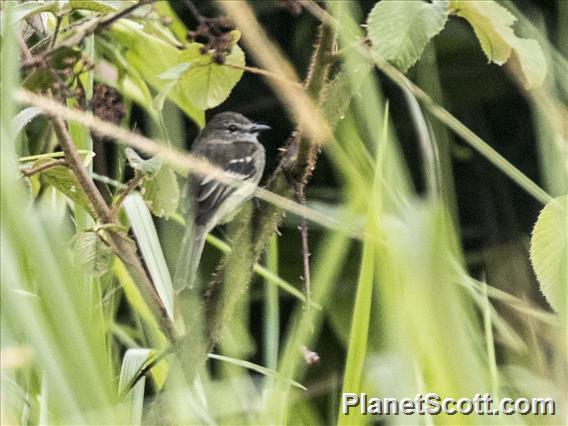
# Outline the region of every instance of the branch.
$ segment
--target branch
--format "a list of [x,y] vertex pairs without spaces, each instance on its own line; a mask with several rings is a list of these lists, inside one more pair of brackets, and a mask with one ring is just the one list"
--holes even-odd
[[[144,300],[156,317],[161,330],[170,341],[174,341],[177,337],[172,321],[168,317],[166,310],[156,290],[148,276],[135,251],[135,243],[122,233],[109,232],[110,240],[109,242],[114,252],[124,264],[132,278],[138,285],[138,289]],[[120,225],[117,219],[115,218],[83,164],[64,122],[60,117],[52,115],[50,119],[59,142],[65,155],[65,160],[92,204],[93,210],[96,220],[104,224]]]
[[35,174],[46,170],[54,167],[67,165],[67,161],[64,159],[57,159],[41,164],[34,168],[30,168],[21,170],[21,172],[24,176],[29,177]]
[[22,68],[25,69],[43,64],[47,59],[64,47],[72,47],[78,45],[88,36],[101,31],[111,25],[119,19],[128,15],[138,8],[147,4],[154,2],[156,0],[139,0],[139,2],[123,10],[118,12],[106,20],[95,19],[84,24],[77,28],[74,34],[61,43],[54,45],[55,41],[54,37],[50,44],[50,49],[26,59],[22,64]]
[[137,173],[128,183],[124,188],[122,188],[116,199],[113,203],[111,211],[114,217],[118,212],[120,207],[127,195],[135,189],[145,177],[143,173]]

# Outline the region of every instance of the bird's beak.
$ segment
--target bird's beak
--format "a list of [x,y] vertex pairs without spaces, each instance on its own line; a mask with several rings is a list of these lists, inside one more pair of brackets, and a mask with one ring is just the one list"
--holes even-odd
[[257,123],[256,123],[249,129],[250,133],[259,133],[263,131],[270,130],[271,130],[271,127],[265,124]]

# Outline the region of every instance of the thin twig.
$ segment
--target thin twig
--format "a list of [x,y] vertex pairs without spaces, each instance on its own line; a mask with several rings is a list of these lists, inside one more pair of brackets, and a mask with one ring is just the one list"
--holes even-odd
[[[176,341],[178,336],[173,323],[170,319],[163,303],[135,251],[135,246],[131,240],[121,232],[109,232],[111,246],[113,251],[124,264],[132,278],[138,285],[140,294],[155,316],[162,332],[172,342]],[[99,223],[121,225],[112,213],[85,167],[66,127],[65,123],[59,116],[51,114],[50,118],[56,135],[63,150],[67,163],[92,205],[92,212]]]
[[96,27],[93,32],[98,33],[111,25],[118,20],[130,14],[135,10],[145,5],[152,3],[157,0],[139,0],[139,2],[117,13],[111,17],[107,19],[100,22]]
[[21,172],[24,176],[29,177],[35,174],[46,170],[54,167],[67,165],[67,161],[64,159],[57,159],[39,165],[39,166],[32,168],[25,169],[21,170]]
[[64,121],[59,117],[55,116],[51,116],[51,121],[55,132],[62,148],[65,154],[65,158],[71,170],[76,177],[79,183],[85,192],[93,207],[93,212],[96,216],[95,218],[99,221],[105,223],[113,222],[113,218],[110,210],[83,164],[80,156],[66,128]]
[[[299,229],[300,229],[302,243],[303,265],[303,277],[305,289],[306,304],[306,308],[309,309],[311,300],[311,281],[309,257],[310,257],[309,249],[308,226],[306,218],[302,216]],[[297,197],[300,204],[305,206],[306,202],[306,199],[304,191],[304,185],[300,182],[297,183]]]
[[56,24],[52,38],[49,45],[49,49],[53,49],[55,45],[59,31],[62,20],[62,16],[58,14],[56,17]]
[[205,22],[205,20],[203,16],[199,11],[197,7],[195,6],[191,0],[185,0],[185,2],[184,2],[194,17],[198,22],[200,24],[206,23]]
[[255,67],[247,66],[243,66],[227,63],[225,63],[222,65],[241,70],[251,73],[264,76],[269,78],[287,83],[298,88],[302,88],[303,86],[301,83],[289,80],[279,74],[259,68]]
[[111,25],[119,19],[128,15],[138,8],[147,4],[154,2],[156,0],[140,0],[139,2],[117,13],[106,20],[102,20],[98,18],[88,22],[76,28],[75,33],[59,44],[55,46],[51,46],[51,48],[45,52],[35,55],[22,63],[22,67],[23,69],[40,65],[46,60],[61,49],[67,47],[73,47],[80,44],[86,37],[99,32]]
[[144,174],[140,173],[137,173],[120,192],[117,197],[112,206],[111,210],[112,216],[116,216],[120,208],[122,203],[128,194],[134,190],[140,183],[144,178]]
[[[196,156],[167,147],[164,142],[157,142],[113,124],[102,120],[90,113],[75,109],[71,109],[48,97],[35,94],[24,89],[18,89],[15,94],[16,100],[23,103],[40,107],[52,115],[56,115],[68,121],[73,121],[94,130],[100,134],[109,137],[108,141],[130,146],[149,156],[157,155],[173,168],[186,174],[189,169],[198,174],[211,177],[223,184],[232,187],[238,188],[248,184],[229,176],[220,168]],[[277,208],[300,216],[304,216],[309,220],[327,228],[340,231],[354,238],[362,240],[370,238],[380,243],[378,237],[367,233],[358,226],[351,223],[347,224],[313,209],[301,205],[291,200],[294,191],[287,197],[281,195],[280,191],[269,190],[257,187],[254,192],[254,196],[273,205]]]

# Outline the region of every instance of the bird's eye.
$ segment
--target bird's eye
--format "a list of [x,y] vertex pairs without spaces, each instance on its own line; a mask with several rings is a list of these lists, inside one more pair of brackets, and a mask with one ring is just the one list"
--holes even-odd
[[228,130],[231,132],[235,132],[237,130],[237,126],[235,125],[230,125],[229,127],[228,125]]

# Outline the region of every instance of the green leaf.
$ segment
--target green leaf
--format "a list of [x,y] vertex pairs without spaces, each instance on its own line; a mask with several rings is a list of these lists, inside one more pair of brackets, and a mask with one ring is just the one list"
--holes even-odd
[[539,216],[532,233],[530,249],[530,258],[542,292],[550,304],[565,321],[568,315],[567,309],[568,295],[568,196],[563,196],[554,199],[544,207]]
[[[145,31],[143,27],[138,26],[132,22],[124,21],[113,26],[111,33],[115,40],[125,48],[124,57],[152,87],[159,91],[163,90],[171,79],[177,80],[178,84],[168,93],[168,97],[201,126],[204,124],[204,110],[216,107],[226,99],[243,74],[243,70],[215,63],[212,52],[201,53],[203,45],[199,43],[190,43],[185,50],[181,50],[160,38]],[[231,52],[225,57],[225,64],[243,67],[245,63],[244,53],[236,43],[238,39],[238,32],[232,38],[233,43]]]
[[209,352],[208,358],[217,360],[225,362],[255,371],[268,377],[271,377],[286,383],[303,390],[307,390],[307,388],[299,383],[284,376],[273,370],[248,361],[237,359],[231,357],[210,353]]
[[512,28],[517,18],[494,0],[481,2],[476,1],[450,0],[450,13],[466,19],[472,27],[489,62],[502,65],[508,61],[513,53],[519,65],[516,69],[524,83],[527,89],[541,86],[547,74],[547,66],[545,58],[539,44],[535,40],[518,38]]
[[158,76],[160,79],[167,80],[179,80],[184,72],[187,71],[194,62],[183,62],[176,65]]
[[[142,348],[135,348],[133,349],[128,349],[125,354],[123,360],[120,374],[119,387],[119,392],[122,392],[135,376],[148,357],[153,353],[150,349]],[[136,425],[140,425],[142,421],[145,383],[145,377],[142,377],[127,394],[127,403],[129,407],[130,417],[130,424]]]
[[169,315],[173,320],[173,305],[174,301],[173,296],[174,292],[172,282],[154,223],[146,205],[137,192],[127,195],[123,205],[127,216],[137,240],[144,260],[157,291]]
[[[217,64],[213,59],[211,54],[202,55],[199,50],[204,46],[198,43],[193,43],[184,51],[180,54],[180,59],[191,64],[188,69],[182,76],[179,83],[179,89],[187,92],[191,102],[198,108],[206,110],[217,106],[226,100],[233,88],[241,78],[243,70],[233,68],[229,66]],[[243,51],[237,44],[233,44],[232,50],[225,58],[225,63],[231,65],[242,67],[245,65],[245,56]]]
[[166,166],[162,166],[154,178],[145,180],[143,187],[142,195],[148,206],[154,215],[167,218],[176,212],[180,197],[180,192],[176,176],[173,170]]
[[106,13],[110,13],[117,12],[119,9],[113,6],[109,2],[90,0],[69,0],[69,5],[72,10],[78,9],[83,10],[87,10],[95,12]]
[[373,45],[373,49],[384,59],[390,62],[405,73],[420,57],[429,41],[443,29],[448,17],[448,1],[435,1],[431,3],[420,1],[383,1],[377,3],[369,14],[368,21],[368,33]]
[[[123,20],[113,25],[109,32],[115,41],[125,49],[123,57],[148,84],[158,91],[162,90],[168,82],[159,78],[159,75],[182,62],[187,62],[179,59],[181,53],[177,48],[157,37],[146,33],[141,26],[127,20]],[[180,90],[171,90],[168,95],[171,100],[199,125],[203,126],[205,122],[204,112],[191,103],[189,94],[180,87]]]
[[128,146],[125,150],[125,155],[130,166],[134,169],[141,172],[141,173],[150,177],[156,176],[160,170],[162,165],[161,160],[156,156],[149,159],[145,160],[133,149]]
[[28,124],[36,117],[43,113],[43,109],[39,107],[29,107],[22,110],[13,118],[12,123],[14,130],[14,134],[17,135],[22,131],[24,127]]
[[89,273],[97,277],[104,275],[109,269],[112,256],[112,249],[102,240],[97,232],[93,231],[82,231],[76,235],[73,244],[73,250],[77,264]]
[[[92,207],[89,199],[76,178],[69,168],[62,166],[56,166],[41,172],[46,182],[50,184],[74,202],[82,206],[88,211],[92,213]],[[34,162],[33,167],[36,167],[46,162],[51,161],[47,158],[43,158]]]

